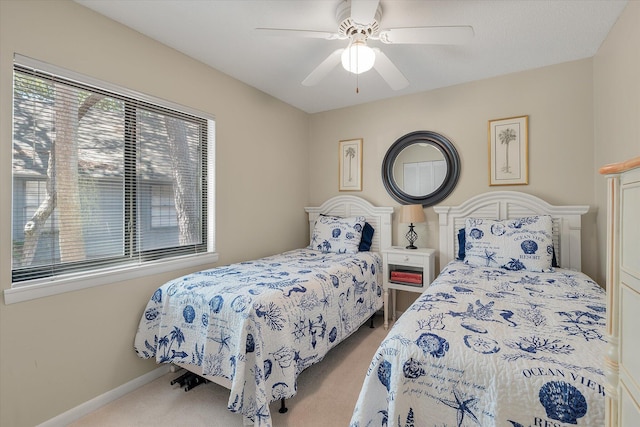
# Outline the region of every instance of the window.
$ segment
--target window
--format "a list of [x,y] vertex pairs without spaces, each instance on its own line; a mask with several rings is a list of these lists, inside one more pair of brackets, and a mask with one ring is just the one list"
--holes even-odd
[[151,205],[151,228],[173,227],[177,227],[177,215],[172,188],[167,185],[156,185],[151,188],[152,192]]
[[14,65],[12,275],[14,285],[33,280],[56,277],[69,273],[83,274],[121,266],[140,265],[153,261],[191,254],[199,254],[213,250],[209,210],[213,208],[208,198],[213,150],[209,151],[213,120],[198,112],[126,90],[17,55]]

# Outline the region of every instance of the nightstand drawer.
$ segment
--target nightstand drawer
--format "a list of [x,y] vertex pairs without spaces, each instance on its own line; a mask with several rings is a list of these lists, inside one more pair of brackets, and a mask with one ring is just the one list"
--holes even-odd
[[388,264],[394,264],[420,267],[424,265],[424,254],[404,254],[389,253],[387,256]]

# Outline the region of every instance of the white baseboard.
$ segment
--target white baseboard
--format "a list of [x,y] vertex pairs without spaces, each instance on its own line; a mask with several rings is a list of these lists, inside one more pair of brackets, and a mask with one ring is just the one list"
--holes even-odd
[[75,421],[109,403],[164,375],[170,371],[170,366],[165,364],[150,372],[109,391],[86,402],[59,415],[39,425],[38,427],[59,427],[66,426]]

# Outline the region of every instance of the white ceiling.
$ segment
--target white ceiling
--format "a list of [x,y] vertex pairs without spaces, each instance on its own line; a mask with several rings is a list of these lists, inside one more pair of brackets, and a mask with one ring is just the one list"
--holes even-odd
[[595,54],[628,1],[614,0],[506,0],[490,1],[468,0],[381,0],[382,14],[380,29],[404,27],[468,25],[473,27],[474,37],[471,43],[457,46],[443,45],[387,45],[372,39],[367,44],[382,49],[410,82],[408,87],[394,92],[374,69],[360,75],[358,84],[354,75],[337,66],[317,86],[307,87],[301,84],[305,77],[332,52],[347,45],[348,41],[266,36],[257,33],[254,28],[265,27],[304,29],[337,32],[336,11],[339,0],[74,0],[79,3],[163,43],[304,111],[314,113],[447,86],[589,57]]

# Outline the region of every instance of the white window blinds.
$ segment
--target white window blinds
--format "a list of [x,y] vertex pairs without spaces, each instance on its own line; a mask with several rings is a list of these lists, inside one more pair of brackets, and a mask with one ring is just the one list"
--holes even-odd
[[208,126],[211,120],[133,95],[125,90],[120,92],[88,83],[16,61],[14,67],[12,277],[13,283],[70,273],[75,273],[207,251],[207,206]]

